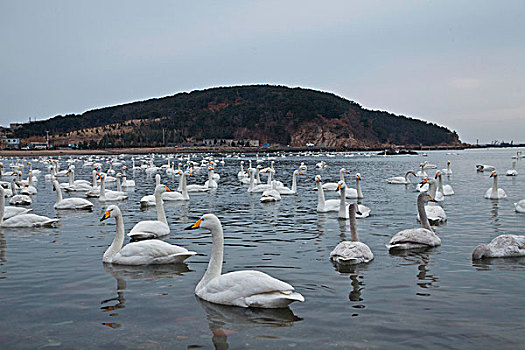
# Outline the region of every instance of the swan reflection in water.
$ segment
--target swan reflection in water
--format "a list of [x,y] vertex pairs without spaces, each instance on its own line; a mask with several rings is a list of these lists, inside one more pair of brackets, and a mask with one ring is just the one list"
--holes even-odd
[[395,252],[391,251],[390,254],[394,256],[402,257],[405,262],[399,265],[417,265],[418,272],[416,276],[417,280],[416,285],[424,290],[416,293],[416,295],[421,296],[430,296],[430,289],[440,287],[438,286],[439,278],[434,274],[430,273],[429,264],[431,254],[433,249],[429,249],[422,251],[401,251]]
[[492,201],[492,208],[491,212],[493,219],[494,217],[494,222],[500,221],[498,219],[498,215],[499,205],[498,201]]
[[525,257],[507,257],[503,258],[486,258],[478,260],[473,260],[472,265],[476,270],[481,271],[488,271],[493,269],[505,271],[510,271],[523,270],[525,267]]
[[[156,265],[135,266],[115,265],[103,263],[104,271],[114,277],[117,283],[116,288],[117,296],[112,298],[101,300],[101,312],[109,312],[110,317],[119,316],[118,310],[125,308],[125,297],[124,292],[126,289],[126,280],[139,280],[152,281],[160,279],[169,279],[178,276],[182,276],[186,273],[191,271],[185,263],[178,264]],[[122,324],[114,322],[104,322],[103,325],[113,328],[120,328]]]
[[[195,298],[206,313],[206,317],[208,321],[209,328],[212,334],[212,339],[215,349],[229,349],[228,339],[228,335],[240,332],[244,332],[255,329],[264,329],[276,327],[292,327],[294,322],[303,320],[294,314],[290,308],[267,309],[257,308],[246,308],[231,306],[221,305],[208,302],[196,296]],[[274,336],[274,332],[269,332],[268,336]]]

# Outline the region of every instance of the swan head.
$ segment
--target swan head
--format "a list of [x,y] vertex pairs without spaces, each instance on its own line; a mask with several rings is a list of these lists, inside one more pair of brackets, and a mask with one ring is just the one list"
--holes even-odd
[[448,159],[447,164],[450,165],[451,163],[450,159],[449,161]]
[[431,195],[426,192],[423,192],[418,195],[418,201],[420,200],[424,202],[422,203],[433,202],[437,202]]
[[171,192],[172,190],[166,186],[161,184],[155,187],[155,193],[159,192],[162,193],[167,192]]
[[350,172],[344,168],[341,168],[340,172],[343,173],[349,174]]
[[441,172],[439,171],[437,171],[435,175],[435,179],[437,179],[441,177]]
[[107,207],[100,221],[101,222],[113,216],[114,218],[117,213],[117,209],[120,213],[120,211],[116,205],[111,205]]
[[315,181],[320,183],[322,180],[321,181],[321,177],[322,176],[318,175],[315,177]]
[[355,176],[357,180],[361,180],[361,176],[360,173],[357,173]]
[[429,182],[428,178],[423,179],[420,183],[420,185],[423,185],[428,183]]
[[483,258],[487,256],[487,254],[489,251],[489,246],[486,244],[479,244],[474,250],[472,254],[472,260],[478,260]]
[[346,186],[345,182],[341,181],[339,181],[338,184],[338,190],[345,189],[346,187]]
[[496,171],[492,171],[491,176],[490,174],[491,179],[493,177],[497,177],[497,175]]
[[198,228],[202,228],[210,231],[214,228],[218,226],[219,227],[222,225],[216,215],[212,214],[205,214],[198,220],[193,224],[185,228],[185,230],[193,230]]

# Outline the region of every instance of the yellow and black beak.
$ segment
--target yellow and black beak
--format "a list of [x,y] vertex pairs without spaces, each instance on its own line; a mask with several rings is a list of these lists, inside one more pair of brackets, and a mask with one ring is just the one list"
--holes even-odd
[[429,201],[434,202],[438,202],[430,195],[428,195],[429,199]]
[[167,192],[171,192],[172,190],[166,186],[164,186],[164,187]]
[[428,181],[428,179],[423,179],[420,184],[421,185],[423,185],[427,183]]
[[112,211],[108,210],[104,212],[104,214],[100,220],[100,222],[101,222],[109,218],[111,214],[111,212]]
[[298,174],[299,175],[303,175],[303,173],[299,171]]
[[341,184],[338,184],[338,187],[337,187],[339,191],[341,188]]
[[495,172],[492,172],[490,176],[490,177],[494,177],[495,176]]
[[198,220],[193,224],[185,228],[185,230],[191,230],[199,228],[202,221],[200,218],[199,220]]

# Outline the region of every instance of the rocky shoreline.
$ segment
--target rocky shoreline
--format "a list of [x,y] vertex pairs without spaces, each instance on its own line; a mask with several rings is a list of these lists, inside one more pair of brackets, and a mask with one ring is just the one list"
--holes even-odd
[[[357,152],[369,151],[374,152],[385,151],[385,148],[374,147],[364,148],[339,149],[331,147],[228,147],[223,146],[217,147],[209,147],[199,146],[197,147],[156,147],[134,148],[118,148],[96,149],[64,149],[42,150],[1,150],[0,155],[5,157],[14,156],[26,157],[29,156],[51,156],[74,155],[107,155],[130,154],[146,154],[157,153],[161,154],[184,153],[262,153],[285,152],[303,152],[307,151],[316,152],[334,152],[338,151]],[[403,150],[419,151],[440,150],[459,150],[471,148],[483,148],[480,146],[475,146],[464,144],[460,146],[430,146],[404,147]]]

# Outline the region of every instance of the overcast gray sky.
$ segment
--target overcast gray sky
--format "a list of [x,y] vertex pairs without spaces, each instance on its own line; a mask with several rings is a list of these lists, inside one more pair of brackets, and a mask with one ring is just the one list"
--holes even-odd
[[0,124],[48,118],[60,114],[79,113],[96,108],[211,87],[247,84],[276,84],[311,88],[332,92],[369,108],[388,111],[434,122],[457,131],[464,142],[502,140],[525,143],[525,1],[370,1],[233,1],[53,1],[0,1]]

